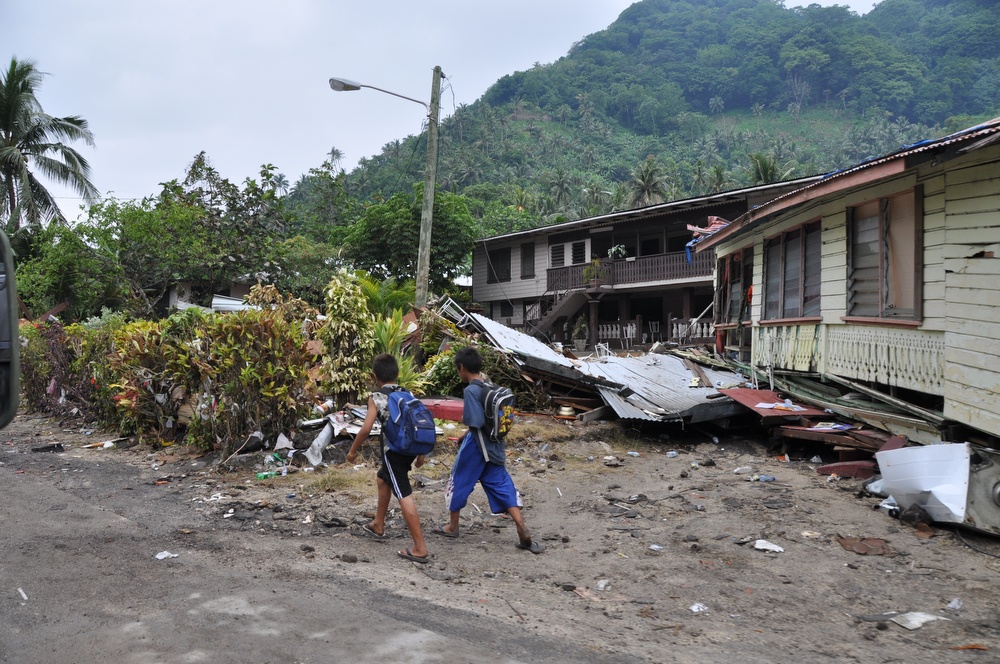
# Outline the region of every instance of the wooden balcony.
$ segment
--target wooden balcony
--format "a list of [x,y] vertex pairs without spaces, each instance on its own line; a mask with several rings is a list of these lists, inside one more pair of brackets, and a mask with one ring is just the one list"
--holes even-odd
[[[671,282],[711,278],[714,266],[714,255],[710,252],[692,254],[693,262],[689,263],[685,252],[674,252],[621,260],[601,259],[601,286],[623,286],[643,284],[667,284]],[[584,282],[583,273],[588,264],[575,265],[547,269],[547,293],[559,293],[571,290],[587,288],[590,284]]]

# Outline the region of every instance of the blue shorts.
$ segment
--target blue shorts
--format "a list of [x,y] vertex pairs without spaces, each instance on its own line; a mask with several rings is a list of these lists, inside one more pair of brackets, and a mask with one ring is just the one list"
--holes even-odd
[[448,510],[454,512],[459,511],[467,505],[468,498],[474,490],[476,483],[480,483],[489,500],[491,511],[495,514],[505,513],[510,507],[522,507],[522,501],[505,466],[486,461],[477,440],[471,433],[465,435],[455,459],[445,496]]

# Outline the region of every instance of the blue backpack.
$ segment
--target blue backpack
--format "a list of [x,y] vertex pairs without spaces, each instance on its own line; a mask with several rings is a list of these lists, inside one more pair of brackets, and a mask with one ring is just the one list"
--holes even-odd
[[432,451],[436,440],[436,429],[433,416],[427,407],[408,391],[402,388],[398,388],[387,395],[388,401],[386,418],[382,426],[384,439],[389,449],[400,454],[415,456],[428,454]]

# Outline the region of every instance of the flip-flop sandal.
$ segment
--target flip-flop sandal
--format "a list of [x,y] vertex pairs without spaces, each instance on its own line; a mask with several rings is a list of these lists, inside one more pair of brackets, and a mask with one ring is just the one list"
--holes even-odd
[[532,540],[525,543],[520,541],[515,545],[518,549],[527,550],[534,554],[540,554],[544,551],[544,547],[540,544]]
[[411,553],[410,549],[408,548],[397,552],[397,555],[402,558],[416,563],[425,564],[429,562],[429,556],[417,556]]
[[447,538],[458,538],[460,533],[446,531],[441,525],[436,525],[432,528],[432,532]]
[[366,524],[362,526],[363,532],[369,537],[376,540],[381,541],[388,540],[389,536],[384,533],[380,535],[371,528],[370,524]]

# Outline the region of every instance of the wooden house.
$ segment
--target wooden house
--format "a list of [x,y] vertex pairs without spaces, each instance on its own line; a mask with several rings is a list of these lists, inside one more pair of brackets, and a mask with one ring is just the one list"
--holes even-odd
[[571,322],[583,315],[588,322],[589,345],[602,341],[614,347],[670,338],[708,338],[711,334],[711,319],[713,259],[709,254],[695,255],[686,249],[691,237],[688,225],[704,226],[711,215],[731,220],[757,205],[813,180],[807,179],[742,189],[577,220],[478,240],[473,253],[472,298],[484,308],[485,316],[545,339],[567,341]]
[[699,255],[716,255],[716,322],[718,349],[751,365],[778,387],[919,441],[1000,437],[1000,122],[1000,118],[936,140],[925,141],[811,182],[747,212],[695,246]]

